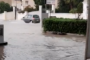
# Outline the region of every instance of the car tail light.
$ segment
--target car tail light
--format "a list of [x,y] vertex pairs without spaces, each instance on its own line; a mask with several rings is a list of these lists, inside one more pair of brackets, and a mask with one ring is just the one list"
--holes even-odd
[[34,18],[33,19],[34,21]]

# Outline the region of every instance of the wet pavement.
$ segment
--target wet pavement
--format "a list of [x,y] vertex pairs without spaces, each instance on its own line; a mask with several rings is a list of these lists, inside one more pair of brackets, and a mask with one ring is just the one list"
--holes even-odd
[[35,24],[31,23],[27,24],[22,21],[1,21],[3,22],[0,22],[4,24],[4,28],[5,34],[4,32],[5,38],[4,38],[8,43],[8,45],[3,47],[1,45],[0,50],[0,60],[84,60],[85,46],[86,37],[85,36],[81,36],[72,34],[64,35],[65,36],[59,35],[53,35],[49,33],[44,34],[43,32],[42,34],[42,30],[40,22],[39,24]]

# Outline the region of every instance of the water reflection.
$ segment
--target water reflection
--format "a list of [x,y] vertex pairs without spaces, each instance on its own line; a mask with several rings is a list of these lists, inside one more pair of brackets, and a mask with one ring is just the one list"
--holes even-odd
[[4,60],[4,46],[0,46],[0,60]]

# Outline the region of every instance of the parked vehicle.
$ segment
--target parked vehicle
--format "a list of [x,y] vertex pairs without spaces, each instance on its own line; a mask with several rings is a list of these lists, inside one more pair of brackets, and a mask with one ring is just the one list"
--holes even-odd
[[23,19],[26,23],[30,23],[32,20],[32,23],[39,23],[40,21],[39,15],[33,14],[35,15],[31,14],[28,14],[24,17],[23,17],[22,21]]
[[40,19],[39,15],[33,15],[33,18],[32,23],[40,23]]

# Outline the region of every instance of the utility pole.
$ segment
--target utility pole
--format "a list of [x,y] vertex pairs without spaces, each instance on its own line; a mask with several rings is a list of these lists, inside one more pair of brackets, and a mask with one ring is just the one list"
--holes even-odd
[[20,1],[22,5],[22,0],[14,0],[16,1],[15,8],[15,20],[17,17],[17,10],[18,10],[17,6],[17,2]]
[[16,4],[15,2],[15,21],[17,17],[17,0],[15,0]]
[[88,16],[87,25],[87,33],[86,37],[87,37],[86,43],[85,56],[85,60],[90,59],[90,0],[84,0],[87,1],[88,7],[87,8],[88,12]]
[[16,0],[16,4],[15,11],[15,20],[17,17],[17,0]]

